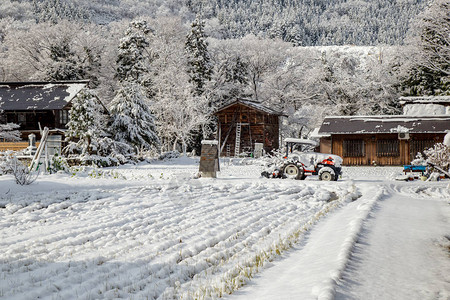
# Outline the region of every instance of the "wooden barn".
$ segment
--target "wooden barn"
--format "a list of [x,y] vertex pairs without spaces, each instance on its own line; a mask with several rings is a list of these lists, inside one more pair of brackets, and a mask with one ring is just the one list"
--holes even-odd
[[416,157],[417,153],[431,147],[436,143],[442,142],[446,132],[450,131],[450,115],[432,116],[416,116],[397,115],[393,116],[338,116],[325,118],[319,130],[321,136],[320,151],[324,153],[330,153],[342,156],[344,165],[403,165],[408,164]]
[[220,153],[221,156],[237,156],[242,153],[254,153],[255,147],[262,146],[265,152],[270,152],[275,149],[279,149],[279,134],[280,118],[283,114],[272,109],[264,106],[257,102],[248,100],[238,99],[218,109],[215,113],[218,122],[217,131],[217,136],[219,141]]

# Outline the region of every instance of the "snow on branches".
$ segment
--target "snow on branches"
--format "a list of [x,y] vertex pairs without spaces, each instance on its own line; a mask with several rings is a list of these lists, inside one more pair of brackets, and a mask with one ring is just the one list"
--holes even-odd
[[17,130],[20,126],[16,124],[12,123],[8,123],[4,124],[0,124],[0,140],[11,141],[18,141],[21,139],[20,134],[21,133]]
[[75,158],[83,164],[94,164],[103,166],[116,165],[127,161],[126,157],[132,150],[128,145],[116,141],[110,138],[110,133],[106,130],[109,118],[106,110],[93,92],[86,90],[80,93],[72,102],[72,107],[70,111],[70,120],[67,125],[66,140],[68,144],[63,151],[71,158]]
[[126,143],[138,150],[141,149],[149,150],[151,147],[159,144],[159,138],[156,133],[155,119],[151,109],[153,93],[151,91],[152,87],[152,83],[149,79],[151,56],[148,48],[150,44],[148,39],[148,35],[151,31],[146,21],[141,20],[131,22],[126,32],[119,45],[119,52],[117,62],[117,70],[116,77],[119,81],[120,87],[110,105],[110,109],[112,116],[112,120],[111,129],[115,140],[122,143]]
[[156,134],[155,119],[146,101],[141,85],[134,82],[123,82],[121,87],[116,96],[111,102],[110,109],[113,119],[111,126],[111,131],[115,140],[120,142],[127,143],[138,149],[148,149],[159,144],[159,138]]
[[433,148],[431,148],[424,150],[424,153],[427,157],[427,161],[436,165],[440,167],[445,170],[449,170],[450,166],[450,147],[445,145],[442,143],[436,143]]

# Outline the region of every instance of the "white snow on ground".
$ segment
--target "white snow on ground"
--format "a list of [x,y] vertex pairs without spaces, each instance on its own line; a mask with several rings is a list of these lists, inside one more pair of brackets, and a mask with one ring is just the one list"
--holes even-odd
[[[334,297],[362,299],[374,293],[373,289],[386,289],[386,296],[396,287],[391,280],[381,280],[371,286],[368,280],[378,267],[387,270],[396,263],[394,275],[410,272],[409,266],[437,266],[442,272],[428,271],[423,277],[401,278],[404,288],[398,292],[410,296],[414,280],[421,280],[421,285],[417,285],[425,299],[430,295],[448,296],[448,254],[442,246],[449,219],[448,203],[450,195],[446,182],[393,182],[401,168],[344,168],[344,178],[336,182],[320,182],[315,176],[303,181],[260,178],[262,166],[247,159],[223,163],[217,179],[195,179],[199,159],[180,158],[175,161],[123,166],[117,169],[80,170],[74,174],[59,174],[42,176],[31,186],[17,186],[10,175],[0,177],[0,299],[108,299],[121,298],[144,299],[195,299],[225,297],[245,299],[330,299]],[[383,261],[376,260],[377,255],[392,249],[399,250],[399,254]],[[410,258],[402,261],[398,241],[406,247],[402,251],[411,253]],[[409,209],[404,215],[398,213],[411,203],[418,207]],[[422,226],[422,222],[427,222],[423,232],[406,230]],[[421,262],[423,252],[434,254],[425,261]],[[365,239],[373,240],[373,247],[362,244]],[[359,278],[363,284],[355,286],[352,281]],[[415,212],[422,210],[426,212],[420,219]],[[386,220],[395,219],[391,226]],[[423,209],[430,204],[435,208]]]

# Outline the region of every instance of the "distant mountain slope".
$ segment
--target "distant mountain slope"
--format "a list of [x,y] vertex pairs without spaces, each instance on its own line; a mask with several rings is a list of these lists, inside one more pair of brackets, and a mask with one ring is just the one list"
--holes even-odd
[[217,38],[236,38],[251,33],[273,38],[279,38],[297,45],[338,45],[351,44],[355,45],[402,44],[411,20],[423,9],[427,0],[151,0],[145,1],[131,0],[5,0],[0,5],[0,17],[12,16],[17,19],[24,19],[23,9],[32,10],[32,16],[38,21],[55,21],[59,18],[86,20],[102,24],[125,18],[132,18],[142,15],[155,17],[160,16],[177,15],[189,22],[197,14],[208,20],[209,29]]
[[202,12],[206,17],[211,18],[215,17],[219,20],[224,38],[237,37],[244,35],[250,32],[258,35],[262,34],[292,42],[298,45],[338,45],[347,44],[362,45],[389,44],[401,44],[408,29],[410,20],[420,12],[425,2],[424,0],[293,0],[236,0],[232,1],[218,0],[191,0],[186,4],[195,13]]

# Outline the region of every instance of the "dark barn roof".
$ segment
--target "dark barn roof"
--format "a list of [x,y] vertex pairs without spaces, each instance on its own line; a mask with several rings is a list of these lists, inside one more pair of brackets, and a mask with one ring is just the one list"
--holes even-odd
[[268,114],[281,116],[285,116],[284,114],[262,105],[260,102],[251,101],[251,100],[238,99],[224,105],[216,110],[215,113],[217,113],[234,105],[239,104],[249,107],[254,109]]
[[58,110],[64,108],[83,88],[87,86],[88,81],[67,81],[65,82],[30,82],[16,83],[8,82],[0,83],[0,110],[8,111],[41,110]]
[[420,117],[401,115],[391,115],[387,116],[342,116],[326,117],[323,122],[319,130],[319,134],[363,134],[407,132],[414,133],[444,133],[450,130],[450,116],[438,116]]

